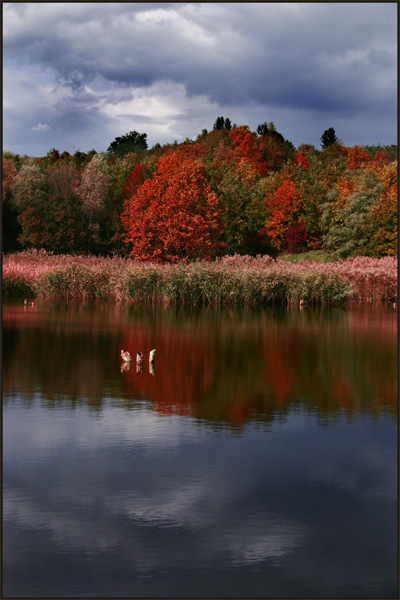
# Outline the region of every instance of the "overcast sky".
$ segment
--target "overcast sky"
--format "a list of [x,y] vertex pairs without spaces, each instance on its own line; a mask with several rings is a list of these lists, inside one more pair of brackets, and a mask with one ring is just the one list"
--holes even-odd
[[96,150],[105,152],[114,138],[133,130],[147,134],[148,145],[193,139],[205,128],[211,130],[218,115],[228,117],[238,125],[246,124],[255,131],[258,124],[273,121],[277,130],[297,147],[302,143],[310,143],[319,148],[321,134],[329,127],[335,127],[336,135],[347,144],[397,144],[397,3],[340,3],[76,3],[3,3],[3,150],[42,157],[52,148],[68,152]]

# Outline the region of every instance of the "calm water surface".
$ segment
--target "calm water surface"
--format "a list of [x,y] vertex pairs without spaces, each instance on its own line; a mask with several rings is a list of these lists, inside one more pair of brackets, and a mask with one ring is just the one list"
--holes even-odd
[[[26,309],[21,303],[3,305],[3,597],[216,597],[397,598],[397,315],[392,308],[345,310],[256,310],[152,308],[98,304],[91,305],[40,302]],[[144,368],[121,369],[120,349],[145,351]],[[150,371],[147,358],[150,349],[157,348],[154,372]]]

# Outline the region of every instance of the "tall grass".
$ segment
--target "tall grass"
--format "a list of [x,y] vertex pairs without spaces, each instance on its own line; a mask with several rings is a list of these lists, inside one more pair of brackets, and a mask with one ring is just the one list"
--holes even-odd
[[394,301],[397,297],[397,259],[393,257],[374,259],[362,257],[331,262],[305,261],[292,262],[272,259],[268,256],[254,258],[249,256],[228,256],[216,260],[162,265],[117,257],[110,258],[57,255],[40,251],[27,251],[3,256],[3,297],[25,297],[33,295],[45,298],[90,299],[104,299],[118,301],[185,303],[200,305],[253,305],[297,303],[301,300],[309,304],[340,304],[350,300],[361,302]]

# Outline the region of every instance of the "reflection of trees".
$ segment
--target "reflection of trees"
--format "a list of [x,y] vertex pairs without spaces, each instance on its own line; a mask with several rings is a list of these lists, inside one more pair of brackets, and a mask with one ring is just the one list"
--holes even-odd
[[[100,409],[105,398],[116,399],[122,407],[134,406],[134,400],[148,400],[156,411],[163,415],[175,413],[213,422],[225,422],[236,426],[254,418],[268,421],[284,416],[293,405],[304,405],[323,417],[332,416],[343,410],[350,415],[357,411],[379,412],[382,408],[395,413],[397,405],[396,372],[396,316],[386,309],[366,308],[354,311],[328,310],[225,309],[221,310],[129,305],[53,305],[40,303],[29,312],[19,306],[4,307],[4,350],[3,387],[5,400],[15,393],[29,399],[39,392],[48,405],[62,401],[74,404],[84,402],[94,409]],[[146,353],[142,373],[138,376],[135,367],[121,373],[120,348]],[[149,372],[148,353],[153,347],[157,350],[154,376]]]

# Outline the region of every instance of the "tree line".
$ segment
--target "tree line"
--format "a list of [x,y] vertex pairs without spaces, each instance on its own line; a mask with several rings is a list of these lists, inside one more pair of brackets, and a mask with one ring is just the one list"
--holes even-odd
[[4,152],[3,158],[3,249],[5,253],[34,248],[65,254],[130,255],[138,259],[168,262],[201,258],[210,259],[225,254],[276,255],[283,252],[295,253],[309,250],[324,249],[339,258],[356,255],[382,256],[397,254],[397,146],[345,146],[337,137],[332,126],[321,135],[321,150],[305,143],[296,148],[278,132],[272,122],[260,124],[254,132],[246,125],[236,126],[228,118],[218,117],[211,131],[204,130],[193,140],[147,148],[147,134],[133,131],[115,139],[106,152],[70,153],[51,149],[45,157],[36,158]]

